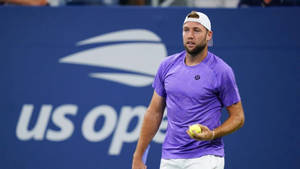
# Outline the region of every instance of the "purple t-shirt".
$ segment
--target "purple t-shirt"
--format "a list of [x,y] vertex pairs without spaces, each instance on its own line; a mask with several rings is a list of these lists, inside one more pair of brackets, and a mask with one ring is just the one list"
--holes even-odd
[[184,63],[186,52],[184,51],[168,57],[161,63],[152,86],[153,86],[157,94],[166,98],[168,125],[165,139],[162,148],[162,159],[177,159],[196,158],[205,155],[209,155],[224,156],[224,147],[223,140],[220,138],[210,141],[197,141],[189,137],[186,131],[190,125],[197,123],[205,125],[212,130],[216,128],[221,124],[220,120],[222,107],[231,105],[240,101],[240,97],[232,69],[220,58],[209,52],[202,62],[193,66],[188,66]]

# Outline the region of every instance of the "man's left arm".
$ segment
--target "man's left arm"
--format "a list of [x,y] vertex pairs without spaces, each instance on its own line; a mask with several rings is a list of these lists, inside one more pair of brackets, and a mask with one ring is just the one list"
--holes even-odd
[[227,106],[226,108],[229,116],[228,117],[220,126],[216,128],[211,130],[206,126],[199,124],[201,128],[202,132],[200,133],[190,133],[188,130],[187,132],[190,136],[191,137],[197,140],[212,140],[216,138],[222,137],[231,133],[237,130],[243,126],[245,119],[244,115],[244,111],[242,105],[235,79],[233,71],[230,67],[228,67],[222,71],[220,76],[219,77],[219,83],[218,91],[219,95],[218,96],[222,102],[223,104]]
[[244,112],[241,101],[227,107],[226,108],[228,112],[228,116],[229,115],[225,122],[217,128],[212,131],[214,136],[212,139],[219,138],[234,132],[243,126],[245,121]]
[[202,132],[200,133],[195,133],[195,131],[192,135],[188,129],[187,133],[189,134],[191,138],[198,140],[212,140],[217,138],[222,137],[231,133],[232,133],[237,130],[243,126],[245,120],[244,113],[241,101],[238,102],[227,107],[226,108],[228,112],[229,115],[225,122],[214,130],[211,130],[207,127],[200,124],[199,125],[201,128]]

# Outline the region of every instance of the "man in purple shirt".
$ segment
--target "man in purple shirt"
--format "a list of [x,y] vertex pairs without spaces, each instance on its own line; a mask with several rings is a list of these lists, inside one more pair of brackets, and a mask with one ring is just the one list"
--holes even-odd
[[[208,52],[208,44],[212,37],[211,24],[209,19],[204,13],[192,11],[186,18],[183,25],[183,43],[186,50],[168,57],[161,63],[153,83],[154,93],[150,104],[145,115],[137,147],[133,158],[132,169],[146,169],[145,165],[142,161],[142,157],[148,145],[157,131],[160,125],[165,107],[167,107],[168,126],[165,139],[162,148],[162,157],[160,169],[224,169],[224,147],[222,137],[233,132],[242,127],[244,123],[244,114],[240,97],[232,69],[221,59],[212,53]],[[221,109],[225,106],[229,115],[226,121],[222,125],[220,121],[221,113]],[[199,133],[189,131],[189,125],[198,124],[202,131]]]

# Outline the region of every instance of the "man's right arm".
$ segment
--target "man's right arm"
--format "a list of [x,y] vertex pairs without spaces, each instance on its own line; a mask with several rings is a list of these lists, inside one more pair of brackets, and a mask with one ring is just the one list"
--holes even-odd
[[146,167],[142,161],[142,157],[148,145],[149,144],[159,128],[163,115],[163,114],[165,107],[165,98],[160,96],[154,91],[154,93],[152,99],[148,108],[145,114],[141,130],[140,135],[137,146],[135,152],[133,156],[132,167],[132,169],[146,169]]

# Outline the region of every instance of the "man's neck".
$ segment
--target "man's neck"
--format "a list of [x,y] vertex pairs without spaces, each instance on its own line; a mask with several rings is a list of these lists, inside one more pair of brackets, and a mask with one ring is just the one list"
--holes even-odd
[[205,58],[207,55],[208,51],[207,47],[203,49],[204,50],[199,53],[195,55],[192,55],[187,52],[186,55],[185,60],[185,64],[189,66],[193,66],[198,64],[202,62]]

